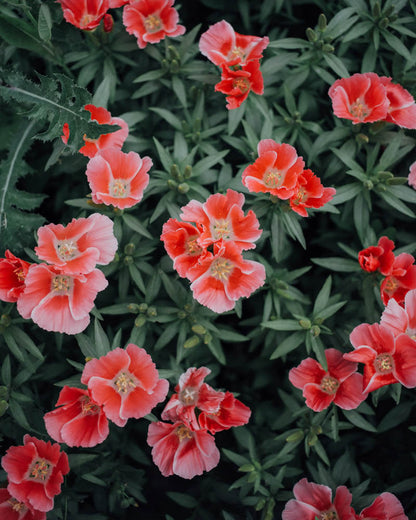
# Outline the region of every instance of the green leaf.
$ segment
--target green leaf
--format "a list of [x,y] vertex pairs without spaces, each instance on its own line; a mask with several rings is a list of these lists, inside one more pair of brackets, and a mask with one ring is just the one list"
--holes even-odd
[[11,367],[10,356],[6,355],[2,363],[1,369],[1,373],[2,381],[5,386],[10,387],[11,383]]
[[274,320],[261,323],[261,326],[267,328],[280,331],[286,331],[303,330],[298,320],[286,319],[277,319],[279,320]]
[[10,326],[8,330],[19,345],[26,349],[28,352],[41,361],[43,361],[44,357],[41,352],[29,336],[22,330],[18,327]]
[[124,222],[129,228],[143,236],[151,239],[153,238],[151,234],[147,231],[146,227],[135,217],[129,214],[125,213],[123,213],[122,218]]
[[305,331],[297,331],[289,336],[283,341],[279,344],[270,357],[270,359],[277,359],[291,352],[297,348],[300,344],[304,343],[305,339]]
[[110,350],[110,344],[109,340],[102,327],[98,319],[95,317],[94,326],[94,332],[96,351],[99,357],[106,355]]
[[330,68],[339,76],[344,78],[349,77],[349,73],[343,62],[336,56],[332,54],[323,54],[324,59]]
[[325,320],[331,316],[333,315],[347,303],[346,301],[342,301],[331,305],[323,309],[315,314],[315,317],[318,319]]
[[349,41],[354,40],[365,34],[367,34],[372,27],[372,23],[369,21],[362,21],[364,22],[360,22],[353,27],[348,33],[344,35],[342,39],[343,43],[345,43]]
[[24,354],[16,342],[10,331],[6,328],[4,332],[3,331],[3,336],[6,343],[10,351],[16,358],[18,360],[23,363],[25,360],[25,356]]
[[331,270],[341,272],[357,272],[362,271],[358,263],[358,258],[357,262],[347,259],[340,257],[328,257],[326,258],[311,258],[311,261],[316,264]]
[[400,39],[391,33],[386,30],[382,30],[381,32],[389,46],[398,54],[404,57],[406,61],[411,61],[412,59],[408,49]]
[[301,226],[300,225],[297,215],[294,213],[290,213],[284,212],[280,215],[284,225],[287,232],[291,237],[295,239],[301,244],[304,249],[306,249],[306,243]]
[[326,280],[318,294],[315,301],[313,309],[313,315],[317,315],[319,312],[325,308],[328,302],[330,294],[331,289],[332,279],[329,275]]
[[8,44],[18,48],[29,50],[46,58],[52,59],[47,49],[42,45],[42,41],[38,37],[38,35],[33,27],[19,17],[14,17],[0,11],[0,38],[3,38]]
[[38,20],[38,33],[40,38],[44,41],[49,41],[51,38],[52,20],[50,12],[48,5],[43,3],[40,7],[39,11]]
[[342,410],[343,413],[349,422],[361,429],[364,430],[371,432],[377,432],[377,429],[357,412],[353,410]]
[[398,211],[412,218],[416,217],[415,213],[409,208],[398,198],[390,191],[379,191],[380,197],[385,200],[385,202]]
[[186,508],[195,509],[198,505],[198,501],[192,496],[187,494],[175,492],[166,492],[167,496],[173,500],[175,502],[181,506]]
[[362,183],[352,183],[343,186],[339,188],[337,188],[336,193],[331,202],[334,205],[340,204],[345,202],[353,198],[359,194],[362,190]]
[[178,117],[177,117],[171,112],[165,109],[153,107],[149,108],[149,109],[157,114],[163,119],[166,121],[173,127],[177,130],[180,131],[182,130],[182,124]]

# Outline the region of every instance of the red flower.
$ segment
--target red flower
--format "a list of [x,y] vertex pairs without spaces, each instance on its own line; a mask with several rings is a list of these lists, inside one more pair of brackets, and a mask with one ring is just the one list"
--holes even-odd
[[85,30],[92,30],[98,26],[109,8],[109,0],[57,0],[61,5],[63,10],[63,14],[66,21],[79,28]]
[[387,97],[389,101],[389,105],[387,115],[384,120],[390,122],[394,123],[402,127],[410,129],[416,129],[416,105],[413,96],[405,89],[400,85],[391,82],[391,78],[385,77],[381,77],[380,79],[385,88]]
[[226,196],[218,193],[210,196],[205,203],[201,203],[195,200],[191,200],[187,205],[181,208],[182,212],[180,216],[183,220],[196,223],[199,229],[202,227],[202,231],[197,241],[199,245],[205,248],[214,243],[221,241],[225,243],[232,242],[241,250],[252,249],[256,247],[254,243],[261,235],[262,231],[259,228],[259,223],[253,211],[251,209],[245,217],[242,207],[245,199],[244,195],[228,188]]
[[335,188],[327,188],[323,186],[319,178],[309,169],[305,170],[299,175],[298,180],[297,188],[295,192],[290,198],[290,205],[293,211],[306,218],[308,214],[305,208],[318,208],[323,206],[332,199],[336,192]]
[[251,415],[251,410],[239,400],[235,398],[233,394],[227,391],[219,406],[219,410],[215,413],[205,410],[200,413],[198,420],[201,428],[209,430],[212,433],[225,430],[234,427],[241,426],[248,423]]
[[342,353],[335,349],[331,348],[325,350],[325,355],[328,367],[326,372],[318,362],[311,358],[304,359],[298,367],[291,369],[289,373],[289,380],[295,387],[303,390],[303,395],[306,399],[306,405],[316,412],[326,409],[332,402],[343,409],[350,410],[358,407],[367,396],[363,389],[363,379],[362,375],[357,373],[357,363],[353,363],[344,359]]
[[174,0],[138,0],[132,2],[124,7],[123,14],[123,22],[128,33],[133,35],[137,38],[138,46],[142,49],[146,47],[147,43],[158,43],[167,36],[174,37],[184,34],[186,30],[184,26],[178,24],[179,16],[177,11],[173,8]]
[[25,279],[28,271],[31,264],[25,261],[20,259],[14,255],[9,250],[5,250],[5,259],[0,259],[0,300],[6,302],[16,302],[24,290],[25,286]]
[[2,520],[46,520],[46,513],[42,511],[38,511],[23,502],[19,502],[18,500],[11,496],[9,492],[4,488],[0,488],[0,516]]
[[173,266],[181,277],[187,277],[188,269],[198,263],[199,259],[204,252],[203,248],[199,244],[200,231],[193,225],[185,222],[181,222],[175,219],[171,218],[163,225],[161,237],[160,237],[169,256],[174,262]]
[[396,257],[389,273],[383,281],[380,288],[381,299],[386,306],[390,298],[394,298],[399,304],[403,303],[407,292],[412,289],[416,289],[416,265],[413,264],[415,260],[413,256],[407,253],[401,253]]
[[60,393],[58,400],[55,406],[60,408],[50,411],[44,415],[44,419],[47,432],[54,440],[60,443],[65,443],[71,447],[92,447],[103,442],[107,437],[109,433],[108,421],[101,407],[91,397],[89,391],[81,389],[64,386]]
[[201,35],[199,46],[200,52],[216,65],[220,66],[234,62],[238,58],[238,63],[243,64],[247,63],[252,60],[259,60],[262,56],[262,51],[266,48],[269,43],[269,38],[237,34],[230,24],[223,20],[209,27],[207,31]]
[[109,7],[112,8],[117,8],[127,4],[131,1],[129,0],[109,0]]
[[389,100],[387,96],[386,89],[378,75],[371,72],[362,74],[358,73],[350,77],[336,80],[330,88],[328,93],[331,98],[333,107],[334,114],[338,117],[352,120],[354,124],[361,123],[372,122],[383,120],[387,117],[389,105]]
[[295,498],[288,501],[282,514],[282,520],[316,520],[317,517],[321,520],[355,520],[355,514],[350,504],[352,498],[351,494],[345,486],[340,486],[337,488],[334,500],[332,502],[332,493],[329,487],[311,482],[308,482],[305,477],[294,486],[293,491]]
[[350,336],[350,340],[355,350],[343,355],[346,360],[364,363],[364,392],[371,392],[383,386],[399,382],[407,388],[416,388],[416,342],[406,334],[400,334],[395,337],[392,331],[376,323],[371,325],[365,323],[355,327]]
[[408,520],[408,518],[405,514],[402,505],[395,495],[385,492],[375,499],[371,505],[361,511],[360,515],[356,515],[356,520]]
[[49,224],[38,229],[38,247],[35,247],[35,252],[39,258],[58,267],[66,274],[89,273],[95,268],[96,264],[105,265],[113,260],[118,244],[113,232],[113,222],[105,215],[95,213],[86,218],[73,219],[66,227],[60,224]]
[[30,318],[42,328],[49,331],[62,332],[68,334],[76,334],[82,331],[88,326],[90,319],[89,313],[94,305],[94,300],[98,292],[106,288],[108,283],[101,271],[96,269],[87,274],[66,274],[54,267],[43,264],[34,264],[29,269],[25,282],[26,286],[24,291],[20,296],[17,302],[17,309],[21,316],[26,319]]
[[264,90],[263,77],[260,71],[260,64],[258,60],[252,60],[242,67],[223,67],[222,71],[221,82],[215,85],[215,90],[223,93],[227,95],[226,100],[227,102],[226,109],[232,109],[238,108],[247,97],[250,91],[262,96]]
[[373,272],[378,270],[380,273],[386,276],[390,274],[395,258],[394,252],[392,252],[395,247],[394,242],[387,237],[384,236],[379,239],[377,246],[371,246],[359,252],[358,259],[360,265],[362,269],[368,272]]
[[92,158],[88,163],[86,173],[92,193],[92,199],[94,203],[99,204],[112,205],[121,209],[132,207],[142,199],[144,190],[147,186],[149,182],[149,177],[148,172],[152,165],[152,160],[148,157],[141,158],[139,154],[132,152],[126,154],[115,148],[109,148],[104,150],[98,155]]
[[169,384],[167,380],[159,378],[158,372],[149,354],[143,349],[133,344],[129,344],[126,349],[116,348],[98,359],[92,359],[86,364],[80,381],[87,385],[94,401],[104,408],[104,412],[109,419],[119,426],[124,426],[129,418],[141,418],[148,414],[157,404],[165,399],[168,391]]
[[23,446],[11,446],[2,459],[2,465],[7,474],[9,482],[7,490],[17,501],[23,502],[34,509],[45,512],[53,509],[54,503],[54,496],[60,493],[64,475],[69,472],[68,458],[65,452],[60,452],[60,444],[51,444],[25,434]]
[[220,454],[218,448],[216,447],[214,437],[205,430],[194,430],[190,425],[183,421],[178,421],[173,424],[161,422],[152,422],[149,426],[147,441],[152,448],[152,457],[154,462],[160,470],[163,476],[170,476],[174,474],[186,479],[190,479],[197,475],[201,475],[205,471],[209,471],[219,464]]
[[234,308],[237,300],[241,297],[247,297],[254,291],[264,284],[265,278],[265,270],[263,265],[257,262],[243,259],[239,249],[233,242],[224,242],[222,245],[214,248],[214,255],[208,252],[197,264],[188,270],[188,278],[192,281],[191,288],[195,299],[203,305],[218,313],[224,312]]
[[258,158],[253,164],[248,166],[244,171],[242,175],[242,183],[252,192],[265,192],[276,196],[281,199],[287,199],[293,196],[296,192],[299,175],[303,172],[304,164],[302,157],[298,157],[295,148],[288,144],[279,144],[271,139],[263,139],[258,144]]

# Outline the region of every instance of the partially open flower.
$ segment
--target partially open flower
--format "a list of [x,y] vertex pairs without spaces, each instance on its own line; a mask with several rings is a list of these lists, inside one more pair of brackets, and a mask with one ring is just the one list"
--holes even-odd
[[25,261],[20,259],[14,255],[9,250],[5,250],[5,259],[0,259],[0,300],[6,302],[16,302],[24,290],[25,286],[25,279],[28,271],[31,264]]
[[75,26],[83,30],[91,30],[96,28],[99,24],[109,8],[109,0],[56,0],[61,4],[65,20]]
[[42,511],[38,511],[34,509],[26,503],[17,500],[17,499],[10,495],[6,488],[0,488],[0,518],[3,520],[46,520],[46,513]]

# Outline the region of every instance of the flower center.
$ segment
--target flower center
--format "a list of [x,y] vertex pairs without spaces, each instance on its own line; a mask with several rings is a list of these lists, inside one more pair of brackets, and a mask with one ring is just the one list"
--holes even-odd
[[52,470],[52,464],[45,459],[37,459],[30,468],[28,477],[33,480],[40,482],[45,482],[49,477]]
[[322,379],[320,384],[320,388],[326,393],[331,395],[335,394],[340,384],[338,380],[328,375],[325,375]]
[[130,189],[129,184],[129,182],[121,179],[116,179],[110,183],[109,190],[110,195],[116,198],[126,198],[129,194]]
[[302,187],[301,187],[296,195],[296,196],[292,201],[293,204],[298,205],[302,203],[307,199],[307,195],[304,188]]
[[320,520],[339,520],[339,518],[336,512],[332,511],[321,513]]
[[122,372],[114,379],[113,383],[117,390],[121,394],[128,394],[137,386],[135,378],[130,373]]
[[90,23],[91,22],[95,20],[95,16],[90,14],[86,14],[84,15],[83,15],[80,21],[80,25],[81,29],[89,25]]
[[22,268],[16,268],[13,272],[16,277],[19,283],[20,282],[24,282],[25,278],[25,274]]
[[52,280],[52,284],[51,288],[53,292],[57,295],[67,295],[71,289],[72,287],[72,278],[68,276],[62,275],[55,275]]
[[245,53],[241,47],[234,47],[230,52],[228,55],[228,59],[229,61],[239,58],[243,61],[245,60]]
[[369,114],[370,113],[368,108],[367,105],[360,100],[356,100],[350,107],[350,112],[352,116],[357,118],[361,120],[365,119]]
[[22,502],[16,501],[18,500],[13,497],[12,497],[7,501],[11,506],[12,510],[18,512],[26,512],[28,509],[24,503]]
[[282,172],[281,172],[275,168],[270,168],[272,169],[267,170],[263,178],[263,181],[266,186],[270,188],[276,188],[280,186],[283,182],[283,176]]
[[81,399],[82,416],[89,415],[95,415],[100,413],[100,406],[99,406],[92,401],[88,396],[84,396]]
[[198,396],[198,389],[193,387],[187,387],[182,390],[179,395],[179,400],[186,405],[191,405],[196,404]]
[[393,359],[391,355],[387,353],[384,353],[377,356],[374,361],[374,366],[377,372],[383,374],[389,373],[393,370],[394,364],[394,363]]
[[197,235],[188,238],[185,244],[185,249],[187,254],[192,255],[199,255],[203,250],[197,241],[198,237]]
[[213,261],[210,270],[210,274],[215,278],[221,281],[226,281],[231,273],[233,269],[233,264],[225,258],[218,258]]
[[59,258],[63,261],[68,261],[76,257],[79,251],[76,243],[71,240],[66,240],[58,243],[56,247],[57,247],[57,253]]
[[238,78],[233,80],[233,88],[235,88],[239,89],[242,94],[244,94],[250,90],[250,83],[248,79],[244,77],[240,78]]
[[181,424],[175,431],[176,435],[178,436],[180,441],[182,441],[185,439],[190,438],[188,439],[192,438],[192,432],[183,424]]
[[219,219],[221,220],[215,220],[212,231],[213,236],[214,240],[225,239],[231,239],[232,237],[232,229],[230,229],[231,225],[229,221],[224,219]]
[[147,33],[154,33],[160,31],[162,28],[162,22],[159,16],[152,14],[147,17],[144,21],[144,25]]
[[389,277],[388,279],[387,277],[386,283],[384,287],[384,291],[390,295],[394,293],[399,286],[399,284],[397,280],[393,277]]

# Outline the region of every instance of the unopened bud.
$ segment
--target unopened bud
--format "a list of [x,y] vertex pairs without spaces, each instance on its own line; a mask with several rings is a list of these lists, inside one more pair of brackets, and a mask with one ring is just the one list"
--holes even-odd
[[93,359],[95,358],[88,356],[86,358],[85,356],[85,361],[86,363],[92,360]]
[[136,314],[138,313],[140,309],[138,304],[134,303],[131,303],[127,305],[127,308],[129,312]]
[[203,343],[206,345],[210,343],[212,339],[212,335],[208,332],[204,335],[203,339]]
[[125,255],[132,255],[134,252],[136,247],[135,244],[131,243],[129,243],[124,247],[124,251]]
[[161,67],[163,71],[168,71],[169,69],[169,64],[168,60],[164,58],[164,59],[161,60]]
[[178,183],[172,179],[168,179],[167,182],[168,187],[173,190],[173,189],[177,190],[176,189],[178,185]]
[[6,399],[8,395],[8,390],[6,386],[0,386],[0,399]]
[[306,34],[307,38],[310,42],[316,42],[318,38],[315,32],[312,28],[308,27],[306,30]]
[[318,442],[318,438],[316,434],[310,433],[309,433],[307,437],[307,442],[308,446],[313,446]]
[[390,19],[386,17],[384,17],[384,18],[380,20],[379,24],[378,24],[380,29],[386,29],[390,22]]
[[363,182],[364,187],[369,190],[372,190],[374,188],[374,184],[371,180],[367,180]]
[[315,325],[313,325],[310,330],[313,337],[316,337],[320,335],[321,330],[319,326]]
[[392,172],[386,171],[380,171],[378,172],[377,173],[377,177],[382,181],[387,181],[394,178],[394,174]]
[[147,311],[148,318],[149,317],[156,317],[157,315],[157,311],[156,307],[152,306],[150,306]]
[[124,264],[126,265],[130,265],[134,263],[134,258],[132,256],[128,255],[126,256],[125,256],[124,260]]
[[257,503],[255,507],[256,512],[257,511],[261,511],[264,507],[266,504],[266,500],[265,498],[261,498]]
[[7,402],[4,400],[0,400],[0,417],[4,415],[4,414],[7,410],[9,406]]
[[178,60],[177,59],[173,59],[171,63],[170,69],[171,73],[175,74],[179,72],[180,68],[180,65]]
[[299,323],[303,329],[307,330],[311,329],[312,325],[311,321],[308,319],[301,319],[299,322]]
[[387,180],[387,184],[390,185],[402,185],[407,183],[408,182],[408,178],[406,177],[397,177]]
[[135,320],[134,325],[139,328],[143,326],[146,322],[146,318],[144,314],[140,314]]
[[146,312],[148,308],[148,304],[144,302],[142,303],[138,306],[141,313],[145,313]]
[[357,137],[355,137],[358,144],[368,144],[369,140],[369,137],[366,135],[362,133],[360,133],[355,136]]
[[2,314],[0,320],[0,324],[4,326],[4,327],[8,327],[11,323],[11,319],[9,315],[7,314]]
[[189,179],[192,175],[192,166],[190,165],[186,165],[184,170],[184,174],[183,175],[185,179]]
[[248,474],[247,481],[251,483],[255,481],[257,478],[257,474],[256,472],[252,472]]
[[177,165],[173,163],[170,169],[170,173],[172,177],[176,180],[179,180],[180,176],[180,171]]
[[192,331],[199,335],[202,335],[206,333],[206,328],[203,326],[199,324],[196,324],[192,326]]
[[188,314],[184,311],[179,311],[177,314],[178,318],[181,319],[185,319],[187,315]]
[[297,442],[303,439],[304,437],[304,432],[301,430],[297,430],[291,434],[286,438],[286,442]]
[[106,13],[103,20],[103,27],[105,32],[108,33],[112,31],[114,23],[113,17],[110,14]]
[[190,188],[188,184],[184,182],[185,183],[180,183],[177,188],[178,192],[184,194],[188,192]]
[[194,335],[186,340],[184,344],[184,347],[185,349],[192,348],[199,344],[200,340],[200,339],[198,336]]
[[180,56],[177,50],[173,45],[169,45],[167,49],[168,55],[168,57],[172,60],[180,60]]
[[379,2],[377,0],[374,5],[372,11],[373,17],[377,19],[381,16],[381,7]]
[[243,472],[250,472],[255,471],[255,467],[253,464],[249,463],[245,464],[244,464],[238,468],[238,471]]
[[326,14],[321,13],[319,16],[318,21],[318,27],[321,32],[323,32],[326,30],[327,26],[327,19],[325,15]]
[[185,304],[184,306],[184,310],[189,313],[192,311],[192,305],[190,304]]
[[328,43],[326,43],[322,46],[322,50],[325,52],[329,53],[333,53],[335,49],[334,46]]
[[313,425],[311,426],[311,430],[314,434],[318,435],[322,433],[322,427],[319,425]]

